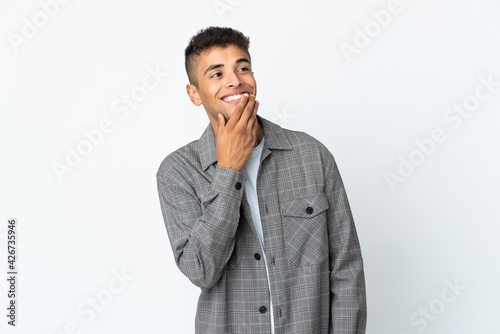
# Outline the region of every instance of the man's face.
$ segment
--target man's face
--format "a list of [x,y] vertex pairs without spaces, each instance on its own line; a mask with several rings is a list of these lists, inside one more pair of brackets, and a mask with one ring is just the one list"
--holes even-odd
[[198,106],[203,104],[212,124],[217,124],[217,117],[221,112],[228,121],[241,97],[242,94],[247,93],[256,95],[256,84],[251,67],[249,55],[245,51],[234,45],[230,45],[225,48],[218,47],[214,47],[197,56],[194,73],[198,83],[198,88],[190,84],[187,85],[187,91],[193,103]]

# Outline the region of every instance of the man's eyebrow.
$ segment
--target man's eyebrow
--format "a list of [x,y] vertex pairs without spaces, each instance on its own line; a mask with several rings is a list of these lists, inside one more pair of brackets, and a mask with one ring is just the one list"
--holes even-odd
[[[224,64],[216,64],[209,66],[204,73],[204,75],[208,72],[210,71],[224,66]],[[250,64],[250,61],[246,58],[240,58],[236,61],[237,65],[239,63],[246,62]]]
[[246,62],[250,64],[250,61],[246,58],[240,58],[235,62],[237,63]]
[[209,66],[205,72],[204,71],[204,76],[208,71],[219,68],[224,66],[224,64],[216,64]]

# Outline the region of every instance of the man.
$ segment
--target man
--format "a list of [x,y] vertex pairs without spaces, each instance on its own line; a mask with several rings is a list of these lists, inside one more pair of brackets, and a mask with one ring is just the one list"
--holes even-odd
[[168,155],[159,168],[157,177],[161,208],[177,266],[201,290],[196,317],[196,333],[273,333],[277,334],[364,333],[366,324],[366,303],[363,265],[359,243],[344,187],[334,159],[325,146],[305,133],[287,130],[257,115],[259,104],[256,100],[257,86],[252,70],[248,38],[238,31],[229,28],[209,27],[193,37],[185,51],[185,63],[189,81],[187,92],[194,105],[203,105],[210,122],[200,139],[189,144]]

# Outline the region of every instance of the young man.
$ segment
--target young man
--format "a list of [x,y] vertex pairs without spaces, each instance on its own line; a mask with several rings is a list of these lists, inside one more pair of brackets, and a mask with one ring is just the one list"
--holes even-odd
[[257,86],[252,71],[248,37],[230,28],[209,27],[193,37],[185,51],[185,61],[189,82],[187,92],[194,105],[203,105],[210,122],[199,140],[190,143],[167,156],[158,170],[157,179],[161,208],[177,266],[201,290],[196,317],[196,333],[268,333],[281,334],[364,333],[366,324],[366,298],[362,256],[351,212],[341,178],[333,157],[325,146],[305,133],[287,130],[257,115],[259,104],[256,100]]

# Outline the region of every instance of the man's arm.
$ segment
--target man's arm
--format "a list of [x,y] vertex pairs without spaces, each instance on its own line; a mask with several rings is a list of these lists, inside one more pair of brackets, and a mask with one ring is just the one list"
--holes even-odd
[[180,270],[190,279],[192,283],[202,288],[210,288],[216,284],[223,272],[224,268],[232,253],[234,246],[234,238],[239,220],[241,199],[244,191],[245,178],[243,174],[231,169],[222,167],[216,167],[209,194],[206,198],[198,199],[194,190],[182,180],[182,176],[170,169],[166,178],[157,173],[157,181],[161,208],[176,263]]
[[326,192],[329,203],[329,208],[327,212],[328,220],[328,231],[330,254],[330,297],[331,303],[330,334],[360,334],[365,332],[367,316],[365,282],[362,255],[353,219],[347,197],[340,174],[334,159],[330,152],[326,151],[324,155],[326,182]]
[[239,220],[241,200],[244,192],[245,176],[240,171],[249,157],[255,143],[256,131],[256,116],[258,105],[255,101],[255,96],[244,96],[238,104],[227,124],[222,116],[219,120],[219,129],[214,129],[218,161],[207,197],[199,198],[195,186],[186,181],[180,159],[172,156],[157,174],[158,189],[163,216],[177,265],[182,272],[196,285],[202,288],[211,288],[218,282],[231,255],[234,248],[234,239]]

